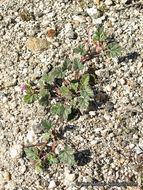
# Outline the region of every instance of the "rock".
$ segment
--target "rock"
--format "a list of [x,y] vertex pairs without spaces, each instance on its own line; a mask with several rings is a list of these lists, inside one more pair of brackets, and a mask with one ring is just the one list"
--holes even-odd
[[97,18],[101,16],[101,15],[100,11],[98,11],[96,6],[91,7],[93,8],[89,8],[86,10],[88,14],[89,15],[93,17],[96,17]]
[[17,144],[13,145],[10,149],[10,156],[13,158],[20,158],[22,156],[23,152],[23,146],[19,144]]
[[109,6],[112,5],[113,2],[110,0],[106,0],[105,3],[105,5]]
[[56,184],[54,180],[50,181],[48,188],[48,189],[52,189],[56,187]]
[[73,182],[74,181],[76,176],[74,175],[76,174],[70,174],[70,170],[69,172],[68,168],[65,168],[64,177],[64,183],[63,181],[64,185],[69,186],[69,184]]
[[86,20],[85,16],[81,15],[76,16],[75,14],[73,17],[72,17],[74,21],[77,21],[81,23],[85,23],[86,21]]
[[11,179],[11,174],[9,172],[5,172],[4,174],[4,178],[6,181],[10,181]]
[[51,44],[50,42],[44,39],[40,38],[30,37],[27,42],[27,48],[33,52],[34,53],[35,52],[42,51],[48,49]]

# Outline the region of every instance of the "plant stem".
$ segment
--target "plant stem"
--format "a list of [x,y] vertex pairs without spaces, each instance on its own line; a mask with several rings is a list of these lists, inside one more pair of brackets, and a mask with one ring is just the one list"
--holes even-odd
[[24,146],[24,148],[28,148],[38,146],[44,145],[45,143],[46,142],[43,142],[39,143],[31,145]]

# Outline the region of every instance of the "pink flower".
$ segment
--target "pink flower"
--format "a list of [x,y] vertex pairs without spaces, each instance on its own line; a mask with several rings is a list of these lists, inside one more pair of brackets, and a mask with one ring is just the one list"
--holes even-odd
[[21,90],[23,93],[26,89],[27,85],[25,84],[23,84],[21,88]]

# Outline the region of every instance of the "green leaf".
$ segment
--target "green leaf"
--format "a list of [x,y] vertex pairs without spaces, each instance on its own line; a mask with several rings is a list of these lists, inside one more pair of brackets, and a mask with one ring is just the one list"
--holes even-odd
[[46,134],[43,136],[43,140],[46,141],[48,140],[50,136],[49,134],[50,133]]
[[28,94],[26,95],[24,95],[24,102],[30,104],[34,102],[34,101],[38,99],[38,95],[36,94],[31,94],[33,95]]
[[78,82],[73,83],[72,81],[70,88],[72,89],[70,90],[72,90],[76,93],[78,89]]
[[68,68],[69,70],[69,68],[71,65],[71,61],[69,60],[65,60],[62,67],[62,71],[66,71]]
[[110,57],[115,57],[120,55],[121,51],[121,47],[115,42],[111,43],[108,45],[108,47],[110,51],[109,50],[108,54]]
[[40,90],[40,96],[42,96],[42,97],[47,95],[48,93],[48,91],[46,89],[42,88]]
[[54,157],[54,154],[53,153],[49,153],[48,156],[48,160],[50,164],[54,164],[58,163],[58,159]]
[[42,173],[43,171],[42,166],[41,165],[37,165],[36,168],[37,172]]
[[52,84],[54,80],[54,77],[51,76],[45,73],[44,73],[42,77],[43,81],[49,84]]
[[90,98],[94,97],[94,94],[92,90],[89,86],[81,86],[80,90],[81,90],[80,94],[82,94],[80,95],[87,99],[91,99],[88,97],[92,97]]
[[93,40],[97,42],[97,41],[101,41],[101,42],[105,41],[107,37],[105,33],[104,32],[104,31],[100,26],[97,31],[95,36],[94,36]]
[[69,147],[67,145],[63,151],[60,151],[59,156],[59,158],[61,162],[65,162],[70,165],[74,165],[75,163],[75,161],[72,149]]
[[81,84],[84,85],[88,85],[89,83],[90,76],[87,74],[85,75],[83,75],[80,81]]
[[51,113],[54,114],[58,115],[61,119],[67,119],[69,114],[71,113],[71,107],[66,105],[64,105],[58,102],[59,103],[55,103],[57,104],[53,106],[50,110]]
[[89,104],[89,100],[83,97],[79,97],[78,100],[80,108],[81,113],[82,112],[88,108]]
[[56,78],[64,78],[65,74],[65,70],[64,72],[61,67],[58,67],[57,69],[56,67],[53,73],[53,74],[55,77]]
[[66,99],[67,98],[69,100],[73,99],[72,98],[71,93],[67,87],[64,86],[63,85],[60,89],[63,95],[63,97],[64,95]]
[[71,107],[66,105],[65,104],[64,109],[63,116],[60,116],[64,118],[62,119],[68,119],[68,115],[71,114]]
[[49,94],[48,94],[44,96],[39,100],[39,104],[43,106],[48,106],[49,104],[49,99],[48,101],[49,97]]
[[86,51],[84,47],[85,46],[79,45],[81,46],[77,46],[79,47],[74,50],[74,52],[78,54],[81,54],[82,56],[86,55]]
[[39,159],[38,156],[38,149],[35,147],[31,147],[33,148],[24,148],[24,151],[26,155],[27,155],[30,160],[34,160]]
[[80,60],[79,58],[75,58],[73,64],[73,70],[75,71],[79,71],[83,69],[84,67],[84,66]]
[[43,81],[40,80],[39,83],[40,88],[42,88],[44,84],[43,85]]
[[59,117],[62,113],[63,115],[64,110],[64,106],[59,102],[57,103],[53,106],[51,107],[50,112],[53,114],[59,115]]
[[50,120],[51,121],[43,120],[41,121],[43,128],[44,132],[49,132],[50,129],[55,126],[55,122]]
[[76,108],[76,102],[78,102],[74,99],[70,102],[71,106],[74,106],[72,107]]

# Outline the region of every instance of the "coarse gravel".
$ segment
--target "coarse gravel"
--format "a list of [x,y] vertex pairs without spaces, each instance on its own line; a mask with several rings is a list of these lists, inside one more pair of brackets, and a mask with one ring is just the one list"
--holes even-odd
[[[72,190],[113,189],[122,190],[126,189],[131,190],[135,188],[131,186],[125,187],[125,184],[130,183],[139,184],[136,189],[140,189],[143,184],[143,99],[143,32],[143,4],[142,0],[138,1],[122,0],[116,1],[106,0],[105,2],[99,1],[100,5],[95,4],[98,1],[87,1],[83,7],[78,0],[14,0],[1,0],[0,5],[0,190],[45,190],[49,189],[60,190]],[[32,164],[23,152],[23,147],[30,144],[37,144],[41,138],[41,134],[40,123],[42,119],[50,117],[50,113],[46,113],[43,107],[39,106],[37,102],[33,104],[25,104],[23,100],[23,94],[20,87],[29,79],[36,83],[45,71],[48,71],[50,64],[54,67],[61,64],[67,58],[73,59],[74,55],[74,49],[80,44],[86,44],[88,37],[88,25],[91,24],[90,34],[92,38],[99,25],[102,26],[111,40],[119,43],[122,48],[121,56],[114,58],[108,58],[105,56],[90,60],[87,64],[95,64],[95,72],[97,79],[95,84],[96,94],[94,105],[86,114],[82,115],[76,120],[59,124],[59,129],[64,129],[62,133],[63,137],[63,141],[73,148],[76,162],[76,164],[72,167],[62,164],[47,166],[42,174],[37,172]],[[50,42],[47,48],[35,45],[29,47],[27,43],[29,39],[36,39],[43,39],[44,43]],[[50,29],[57,30],[57,35],[52,38],[47,35]],[[21,15],[26,11],[31,15],[23,20]],[[95,182],[99,182],[97,187]],[[36,47],[36,51],[32,50]],[[119,187],[124,182],[123,186]]]

